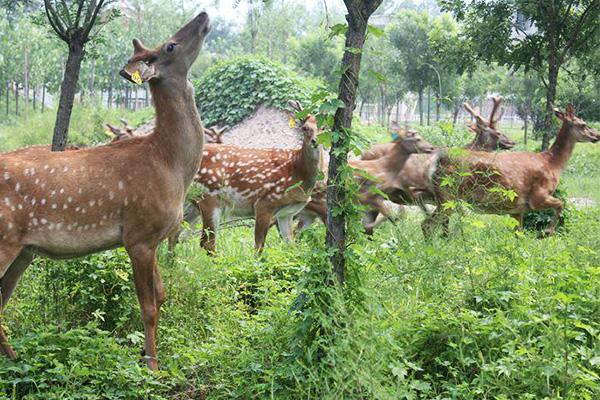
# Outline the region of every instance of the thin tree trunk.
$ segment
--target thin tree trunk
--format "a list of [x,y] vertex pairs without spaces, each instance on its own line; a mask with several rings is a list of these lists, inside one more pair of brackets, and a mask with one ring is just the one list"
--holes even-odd
[[440,100],[438,97],[436,100],[436,122],[440,120],[440,109],[441,107]]
[[427,102],[428,100],[427,107],[427,125],[430,126],[431,124],[431,87],[429,87],[428,89],[428,93]]
[[548,149],[553,130],[552,122],[554,114],[554,104],[556,96],[556,90],[559,70],[559,66],[556,61],[556,59],[551,50],[549,58],[548,81],[548,85],[546,89],[546,112],[544,124],[544,129],[542,141],[542,151]]
[[524,143],[525,147],[527,146],[528,136],[528,118],[527,115],[524,119]]
[[15,82],[15,115],[19,116],[19,83],[17,82]]
[[6,86],[6,114],[8,117],[10,110],[10,82],[8,82]]
[[419,121],[421,126],[423,126],[424,122],[423,103],[423,88],[419,88],[418,95],[418,99],[419,117]]
[[149,107],[149,94],[147,85],[144,85],[145,97],[145,106],[146,108]]
[[42,114],[45,110],[45,102],[46,88],[46,84],[44,83],[42,87],[42,91],[41,108],[41,109]]
[[27,112],[28,105],[29,87],[29,52],[27,48],[25,47],[23,51],[24,59],[23,73],[24,83],[24,110],[26,114]]
[[398,124],[399,120],[399,111],[400,105],[400,101],[399,98],[396,102],[396,107],[395,120]]
[[33,87],[32,107],[35,112],[36,110],[36,106],[37,106],[36,102],[37,98],[37,92],[36,87]]
[[59,103],[52,144],[52,151],[63,151],[68,139],[68,132],[73,105],[82,62],[84,55],[84,50],[83,45],[75,42],[69,44],[69,52],[66,64],[65,71],[61,87]]
[[353,114],[356,104],[356,95],[358,86],[362,52],[369,17],[380,4],[381,0],[362,1],[354,0],[344,0],[348,11],[346,18],[348,22],[348,27],[346,34],[345,48],[352,51],[345,50],[342,62],[342,75],[339,87],[339,99],[345,104],[345,108],[340,108],[335,112],[333,131],[340,135],[338,141],[334,142],[330,151],[330,160],[328,174],[327,197],[327,222],[326,243],[331,252],[331,260],[333,272],[339,284],[343,286],[346,278],[346,262],[345,258],[346,244],[346,215],[344,211],[340,212],[335,208],[345,205],[347,196],[342,172],[347,165],[347,156],[349,144],[349,137]]

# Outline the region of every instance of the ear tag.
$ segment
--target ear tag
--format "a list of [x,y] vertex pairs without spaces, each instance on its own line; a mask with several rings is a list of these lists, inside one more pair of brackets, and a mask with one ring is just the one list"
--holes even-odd
[[399,134],[396,132],[392,132],[391,135],[393,141],[394,139],[394,141],[398,139],[399,138]]
[[291,128],[295,128],[296,126],[296,125],[295,121],[293,117],[290,117],[289,122],[289,127]]
[[136,70],[131,76],[131,78],[136,84],[141,85],[143,84],[143,80],[142,80],[140,72]]

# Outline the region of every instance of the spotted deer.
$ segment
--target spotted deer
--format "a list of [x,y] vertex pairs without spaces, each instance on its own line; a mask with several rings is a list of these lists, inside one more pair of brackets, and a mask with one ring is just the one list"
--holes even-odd
[[[138,39],[134,40],[134,54],[121,72],[122,77],[148,82],[157,116],[156,127],[151,135],[91,148],[61,152],[52,152],[41,146],[0,155],[0,261],[1,307],[6,305],[19,279],[36,254],[57,258],[73,258],[117,247],[124,246],[129,255],[144,328],[144,360],[150,369],[157,369],[156,337],[160,307],[164,299],[164,290],[156,262],[156,248],[180,223],[184,198],[187,188],[194,178],[203,148],[203,130],[194,99],[193,87],[187,78],[191,66],[197,57],[209,28],[209,19],[206,13],[201,13],[181,29],[165,43],[154,49],[147,49]],[[0,350],[11,359],[17,357],[0,325]]]
[[[546,151],[540,153],[526,152],[493,153],[473,152],[440,158],[439,166],[435,172],[435,184],[436,198],[439,204],[454,199],[460,199],[472,205],[476,211],[483,213],[511,215],[522,225],[523,215],[527,212],[554,208],[555,213],[546,233],[552,235],[563,208],[563,202],[553,196],[558,184],[561,173],[566,167],[577,142],[600,142],[600,134],[591,128],[581,119],[575,116],[573,107],[570,103],[564,113],[555,109],[555,114],[563,123],[552,146]],[[425,235],[430,235],[433,229],[439,223],[443,223],[444,233],[448,233],[448,220],[451,210],[439,206],[434,214],[424,222],[423,227]],[[463,178],[458,180],[455,188],[441,184],[442,178],[457,173]],[[514,194],[510,196],[502,194],[508,192]]]
[[[292,217],[302,209],[310,199],[310,195],[319,175],[322,150],[316,141],[319,131],[315,117],[309,116],[299,124],[303,135],[302,146],[298,149],[254,149],[228,145],[205,145],[203,159],[195,180],[204,190],[203,194],[191,200],[199,211],[203,222],[201,246],[210,252],[214,252],[217,229],[224,214],[231,216],[255,219],[255,249],[260,252],[263,248],[266,236],[273,217],[277,220],[282,237],[287,240],[292,240]],[[297,110],[302,109],[296,101],[290,104]]]

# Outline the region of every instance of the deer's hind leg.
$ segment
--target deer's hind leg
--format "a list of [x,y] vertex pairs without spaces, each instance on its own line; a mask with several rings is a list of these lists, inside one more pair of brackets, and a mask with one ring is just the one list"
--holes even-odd
[[221,215],[221,211],[218,200],[216,198],[208,197],[200,202],[194,203],[200,210],[203,222],[200,245],[209,253],[215,253],[216,245],[216,234],[220,223]]
[[[0,290],[1,294],[0,305],[0,313],[2,313],[19,279],[25,270],[30,264],[33,259],[33,255],[30,251],[18,246],[14,246],[0,245],[0,271],[2,274],[0,280]],[[0,322],[0,352],[4,354],[10,359],[16,359],[16,354],[8,342],[8,339]]]

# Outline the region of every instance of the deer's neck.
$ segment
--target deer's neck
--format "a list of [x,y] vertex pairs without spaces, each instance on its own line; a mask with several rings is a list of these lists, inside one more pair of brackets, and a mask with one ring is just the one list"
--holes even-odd
[[320,162],[321,152],[319,148],[313,148],[310,143],[303,143],[302,148],[296,151],[293,162],[293,166],[297,179],[302,181],[302,188],[305,190],[311,190],[316,183],[321,163]]
[[570,134],[568,124],[563,124],[554,142],[548,151],[551,162],[551,166],[561,171],[565,169],[574,149],[576,141]]
[[177,80],[163,80],[150,85],[156,114],[156,127],[152,139],[163,158],[174,172],[181,175],[186,186],[192,181],[198,167],[203,145],[203,129],[199,114],[196,107],[193,87],[186,78]]

